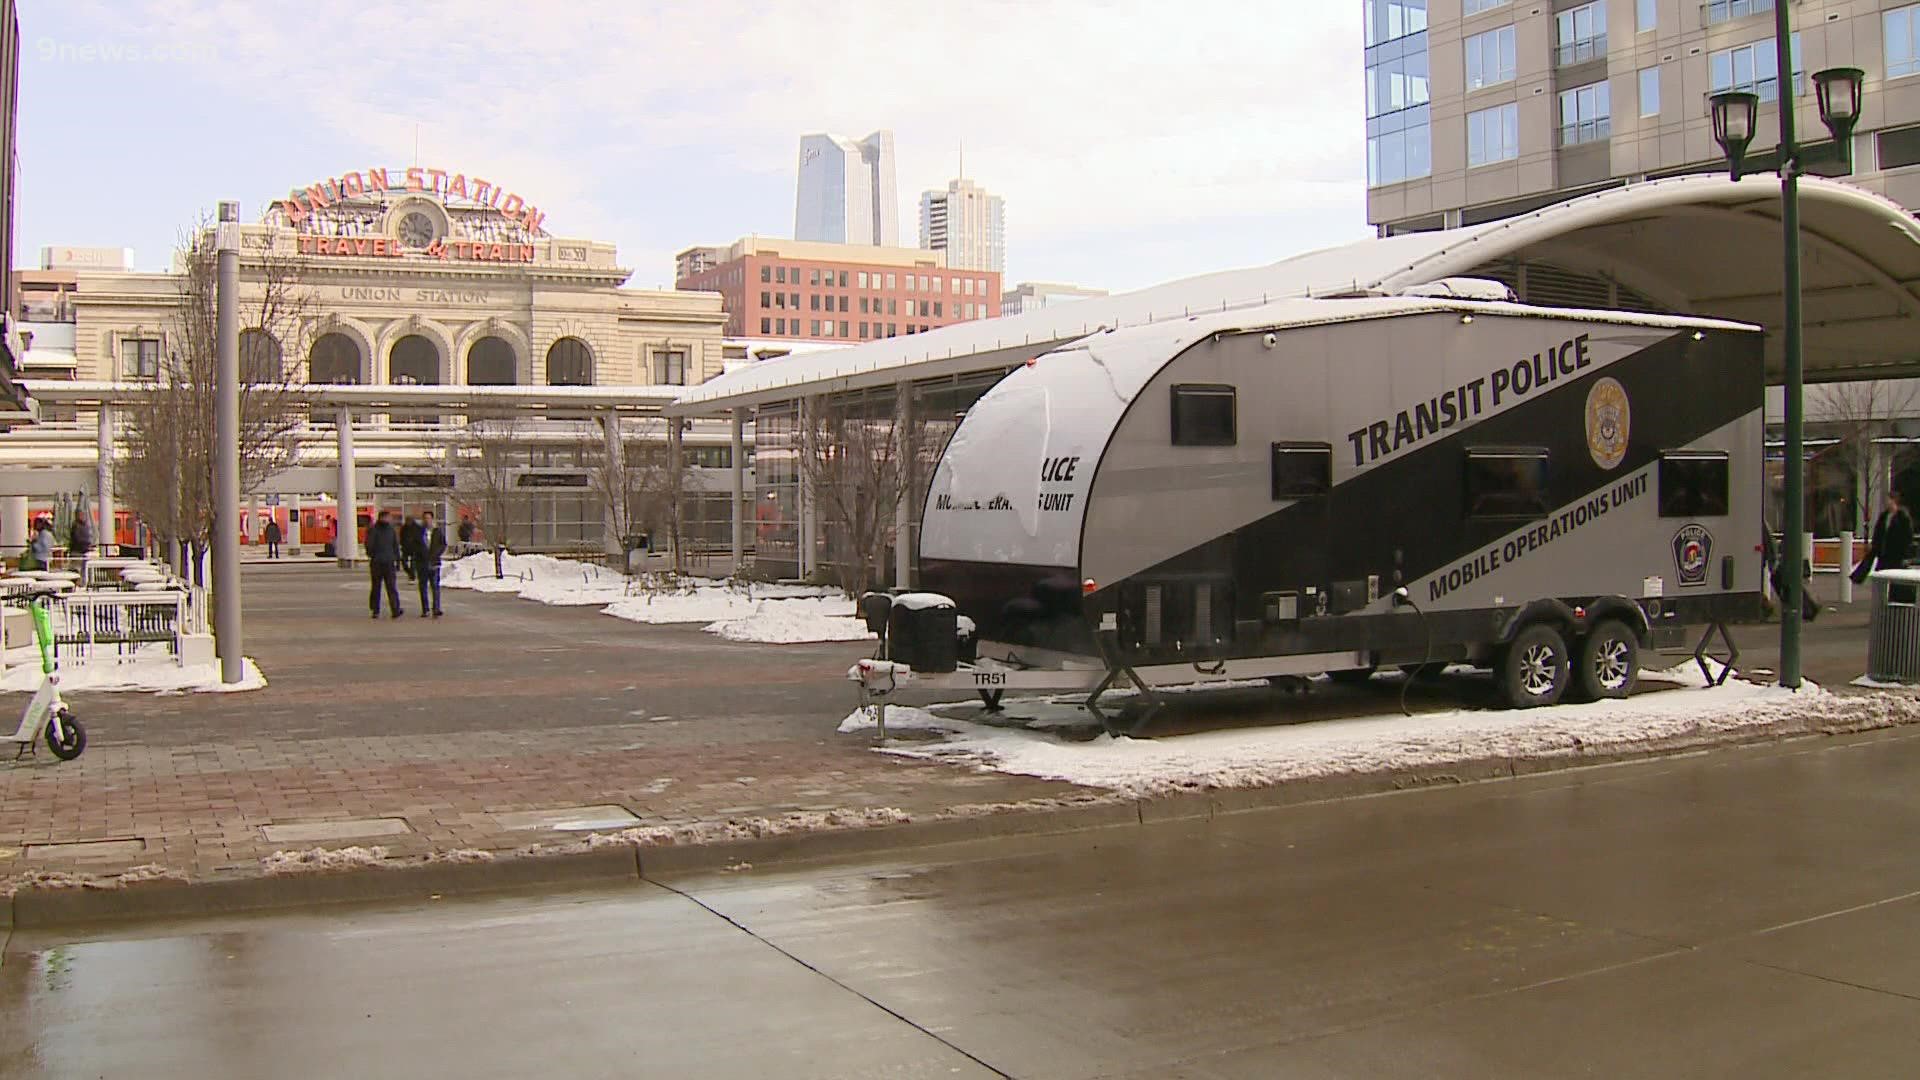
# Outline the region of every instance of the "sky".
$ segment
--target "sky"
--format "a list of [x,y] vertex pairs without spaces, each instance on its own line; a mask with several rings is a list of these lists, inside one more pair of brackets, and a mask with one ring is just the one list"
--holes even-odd
[[138,269],[164,269],[181,233],[222,199],[235,198],[250,221],[293,188],[365,167],[433,166],[499,181],[545,211],[550,233],[616,243],[633,287],[671,286],[675,251],[747,236],[792,236],[799,137],[808,132],[895,132],[902,243],[916,244],[918,195],[953,178],[964,142],[966,176],[1006,199],[1007,281],[1056,281],[1123,290],[1213,270],[1254,265],[1366,236],[1360,5],[1349,0],[993,0],[927,5],[871,0],[776,2],[619,0],[314,3],[310,0],[22,0],[16,263],[36,266],[42,245],[133,247]]

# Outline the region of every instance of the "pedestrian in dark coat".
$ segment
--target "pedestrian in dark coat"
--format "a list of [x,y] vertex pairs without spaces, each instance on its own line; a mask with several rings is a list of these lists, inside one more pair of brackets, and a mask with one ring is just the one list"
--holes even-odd
[[69,534],[68,551],[72,557],[84,559],[93,548],[93,530],[90,522],[84,514],[76,514],[73,519]]
[[409,579],[414,580],[422,546],[423,531],[420,522],[411,516],[407,516],[399,531],[399,540],[402,557],[402,565]]
[[277,559],[282,538],[282,532],[277,520],[269,520],[265,527],[263,536],[269,559]]
[[421,617],[441,617],[441,580],[442,562],[448,546],[444,527],[437,524],[432,511],[426,511],[422,526],[423,537],[418,558],[417,575]]
[[372,617],[377,619],[381,612],[381,595],[383,588],[389,601],[392,617],[397,619],[403,615],[397,588],[397,572],[402,555],[398,536],[385,511],[380,511],[368,531],[366,542],[366,550],[369,561],[371,583],[369,601]]
[[1915,539],[1914,524],[1899,492],[1890,492],[1885,506],[1872,528],[1869,553],[1853,571],[1853,581],[1863,584],[1872,570],[1905,568],[1913,558]]

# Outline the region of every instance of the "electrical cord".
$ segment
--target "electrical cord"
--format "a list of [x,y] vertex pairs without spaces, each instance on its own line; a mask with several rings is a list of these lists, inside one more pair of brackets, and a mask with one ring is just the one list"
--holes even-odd
[[1393,597],[1395,606],[1403,605],[1411,608],[1419,616],[1426,639],[1425,658],[1419,666],[1409,673],[1403,681],[1400,696],[1400,709],[1404,716],[1411,717],[1412,714],[1407,704],[1409,690],[1417,677],[1433,660],[1433,635],[1429,619],[1421,608],[1414,602],[1409,591],[1404,586],[1395,590]]

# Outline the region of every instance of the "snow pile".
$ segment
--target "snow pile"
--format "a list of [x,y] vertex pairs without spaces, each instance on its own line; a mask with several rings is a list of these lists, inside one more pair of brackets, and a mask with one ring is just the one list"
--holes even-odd
[[708,623],[746,618],[755,614],[765,601],[812,600],[826,602],[832,613],[851,615],[854,609],[852,601],[837,599],[835,590],[811,586],[755,585],[749,589],[703,580],[685,587],[654,589],[609,604],[603,613],[630,621],[655,624],[672,623]]
[[30,889],[117,889],[130,885],[160,881],[183,882],[188,880],[184,873],[155,864],[143,864],[112,875],[100,875],[48,870],[30,870],[0,882],[0,897],[10,897],[18,892]]
[[816,598],[758,601],[750,614],[709,623],[704,630],[732,641],[772,643],[793,643],[867,640],[872,637],[863,619],[852,615],[852,603],[843,599]]
[[724,841],[759,839],[834,829],[870,828],[909,823],[912,815],[895,807],[866,809],[838,809],[823,811],[795,811],[773,819],[762,817],[705,822],[676,826],[643,826],[610,833],[595,833],[585,838],[584,844],[591,849],[622,845],[646,846],[696,845]]
[[[1437,769],[1470,761],[1567,757],[1702,744],[1745,735],[1774,735],[1872,727],[1920,721],[1920,698],[1902,695],[1836,696],[1809,684],[1798,692],[1734,681],[1709,689],[1692,666],[1654,675],[1691,689],[1646,693],[1624,700],[1526,710],[1457,710],[1404,717],[1396,712],[1256,729],[1223,730],[1161,739],[1112,738],[1103,734],[1089,742],[1069,743],[1040,731],[990,727],[898,705],[887,709],[889,730],[919,728],[949,733],[947,741],[876,748],[898,756],[954,762],[1139,795],[1257,786],[1342,775]],[[864,709],[842,721],[841,731],[861,731],[873,725]]]
[[556,606],[597,606],[612,602],[626,595],[627,578],[616,571],[592,562],[561,559],[546,555],[502,553],[502,576],[496,577],[492,553],[482,552],[446,564],[442,573],[442,586],[488,593],[503,593]]
[[[150,692],[161,693],[250,691],[266,688],[267,680],[252,658],[246,658],[244,678],[233,685],[222,684],[219,663],[181,666],[170,658],[145,659],[119,663],[109,657],[70,666],[62,660],[58,668],[61,692]],[[41,684],[42,674],[37,654],[32,663],[8,669],[0,680],[0,692],[35,692]]]
[[263,871],[270,875],[321,872],[386,866],[388,850],[385,846],[362,847],[353,846],[339,849],[316,848],[305,850],[282,850],[263,857],[260,861]]

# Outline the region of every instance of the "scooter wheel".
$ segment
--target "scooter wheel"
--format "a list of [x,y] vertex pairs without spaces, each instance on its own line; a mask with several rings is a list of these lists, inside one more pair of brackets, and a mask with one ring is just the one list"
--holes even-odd
[[69,761],[79,757],[86,747],[87,737],[84,727],[70,711],[63,710],[60,716],[60,730],[64,732],[64,740],[57,735],[54,723],[50,720],[44,732],[45,742],[53,754],[62,761]]

